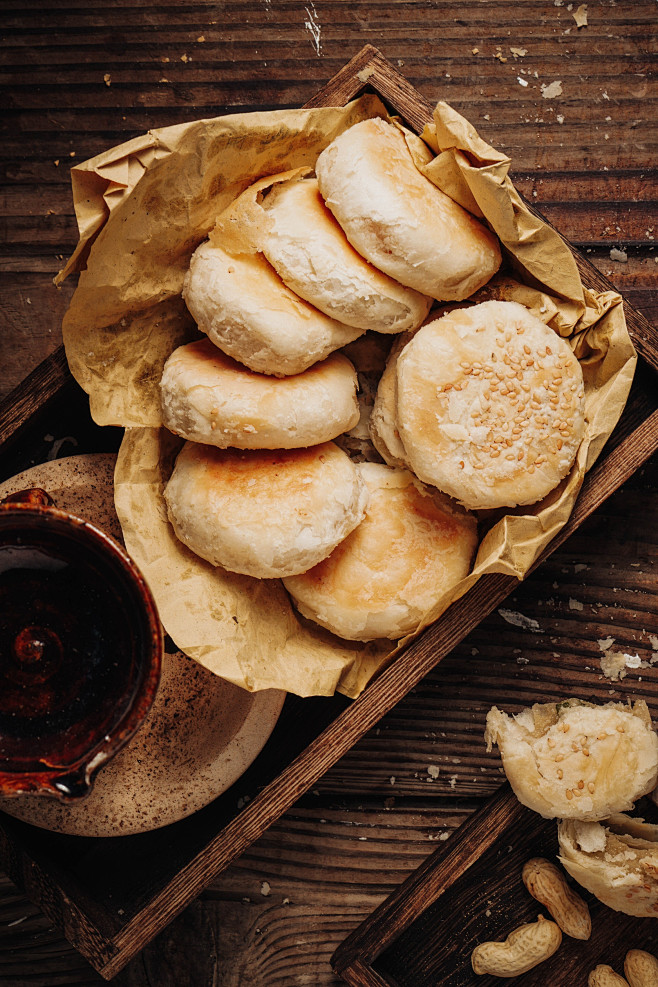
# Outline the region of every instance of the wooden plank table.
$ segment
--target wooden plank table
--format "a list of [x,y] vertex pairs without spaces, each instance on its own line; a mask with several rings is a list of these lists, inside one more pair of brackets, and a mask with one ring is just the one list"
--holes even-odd
[[[77,241],[67,167],[146,130],[230,110],[299,106],[367,42],[376,45],[430,103],[445,98],[512,160],[516,186],[585,254],[650,321],[658,321],[656,144],[655,2],[589,2],[587,26],[578,28],[568,3],[406,2],[182,2],[162,7],[142,2],[3,3],[3,235],[0,242],[1,398],[61,342],[60,322],[74,285],[53,289],[52,278]],[[125,987],[196,985],[275,987],[336,985],[328,959],[339,942],[497,787],[501,779],[497,756],[484,753],[483,717],[494,702],[511,710],[541,698],[575,693],[600,699],[645,695],[658,719],[658,601],[658,461],[654,457],[506,602],[507,619],[496,611],[225,872],[112,981]],[[0,984],[101,984],[102,979],[5,877],[0,875]],[[645,662],[614,684],[602,675],[600,640]],[[63,434],[45,439],[55,454],[74,453]],[[539,631],[517,626],[515,613],[538,623]]]

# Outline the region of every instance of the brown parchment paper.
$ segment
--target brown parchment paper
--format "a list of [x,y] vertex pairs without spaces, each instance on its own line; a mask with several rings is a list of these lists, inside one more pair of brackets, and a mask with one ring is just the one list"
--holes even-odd
[[[199,335],[179,295],[192,251],[211,232],[219,214],[251,184],[267,176],[312,167],[320,151],[342,130],[365,117],[388,115],[377,97],[365,96],[344,108],[234,115],[155,131],[73,168],[73,190],[80,229],[80,245],[58,279],[81,267],[80,280],[63,326],[70,369],[89,395],[91,412],[96,422],[126,427],[115,475],[115,500],[127,547],[153,590],[165,628],[179,648],[217,674],[249,690],[280,688],[300,695],[359,694],[376,671],[391,660],[403,642],[363,643],[345,642],[298,616],[279,580],[259,580],[228,573],[201,560],[177,541],[167,519],[162,493],[181,442],[161,427],[158,387],[163,362],[176,346]],[[492,226],[505,248],[506,266],[473,300],[496,298],[519,301],[569,341],[581,362],[585,379],[586,433],[570,475],[539,504],[510,511],[499,519],[482,518],[482,537],[472,573],[436,603],[412,637],[430,623],[487,572],[511,573],[520,579],[568,518],[585,475],[598,455],[620,415],[630,389],[636,357],[625,327],[621,297],[612,291],[597,295],[583,288],[573,256],[560,236],[526,209],[509,177],[510,160],[481,139],[472,126],[445,103],[439,103],[421,141],[411,133],[406,136],[417,166],[431,181]]]

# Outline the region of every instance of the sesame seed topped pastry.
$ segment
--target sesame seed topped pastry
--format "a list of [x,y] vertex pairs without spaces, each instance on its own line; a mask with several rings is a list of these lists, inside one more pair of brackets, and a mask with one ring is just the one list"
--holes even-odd
[[432,299],[400,284],[370,264],[353,248],[321,197],[315,179],[301,179],[280,183],[272,187],[262,203],[272,223],[262,242],[263,253],[287,286],[327,315],[348,325],[385,333],[397,333],[419,327],[429,310]]
[[566,871],[580,884],[611,909],[633,916],[658,918],[658,826],[621,813],[613,815],[603,822],[583,822],[575,820],[562,820],[558,827],[559,858]]
[[334,353],[301,373],[279,379],[252,371],[227,356],[208,340],[203,340],[177,348],[166,361],[160,385],[163,423],[172,432],[190,440],[222,448],[259,449],[283,449],[313,446],[332,439],[355,426],[359,420],[359,409],[356,396],[357,376],[353,364],[341,353]]
[[487,715],[485,738],[489,752],[493,744],[498,744],[505,773],[519,801],[546,818],[558,817],[594,821],[604,819],[612,813],[631,809],[638,798],[652,791],[658,779],[658,737],[654,731],[646,703],[640,699],[631,706],[612,702],[598,706],[575,699],[559,703],[537,704],[512,717],[493,707]]
[[397,424],[410,467],[422,481],[434,485],[471,510],[533,504],[554,489],[570,469],[585,431],[583,371],[568,344],[523,306],[515,302],[489,301],[466,308],[457,309],[420,328],[399,356],[397,368]]
[[351,243],[362,256],[398,282],[439,300],[459,300],[469,297],[490,279],[501,264],[501,253],[497,238],[487,227],[431,182],[417,169],[404,137],[397,127],[378,117],[355,124],[332,141],[317,159],[316,173],[321,194]]

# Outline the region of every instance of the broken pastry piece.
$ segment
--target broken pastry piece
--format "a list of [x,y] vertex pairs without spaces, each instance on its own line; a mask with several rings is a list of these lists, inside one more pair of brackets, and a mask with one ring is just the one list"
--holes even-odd
[[488,750],[496,743],[499,748],[505,773],[519,801],[546,818],[557,817],[584,820],[601,820],[613,813],[629,810],[638,798],[652,791],[658,778],[658,737],[653,729],[646,702],[640,700],[631,705],[610,702],[600,706],[574,699],[559,703],[537,704],[512,717],[493,707],[487,717],[485,734]]
[[613,815],[604,822],[585,822],[577,820],[562,820],[558,826],[559,858],[566,871],[580,884],[610,908],[633,916],[658,918],[658,825],[653,825],[621,813]]

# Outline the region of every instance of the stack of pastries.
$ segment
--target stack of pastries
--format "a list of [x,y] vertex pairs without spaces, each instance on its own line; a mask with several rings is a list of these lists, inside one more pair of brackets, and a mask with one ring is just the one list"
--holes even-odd
[[[476,510],[536,503],[568,474],[584,432],[583,373],[568,344],[523,306],[510,302],[468,302],[501,267],[501,250],[495,234],[420,174],[401,129],[380,118],[359,122],[339,136],[318,156],[314,177],[276,176],[255,198],[253,189],[242,193],[258,203],[258,237],[221,238],[222,216],[213,234],[193,254],[182,297],[205,339],[178,348],[166,362],[160,385],[164,426],[186,440],[164,493],[169,517],[178,538],[197,555],[228,570],[262,579],[281,578],[302,616],[349,640],[395,639],[414,631],[438,600],[470,572],[478,542]],[[361,416],[357,370],[344,349],[367,332],[380,338],[395,336],[370,416],[371,456],[350,456],[341,438],[358,428]]]

